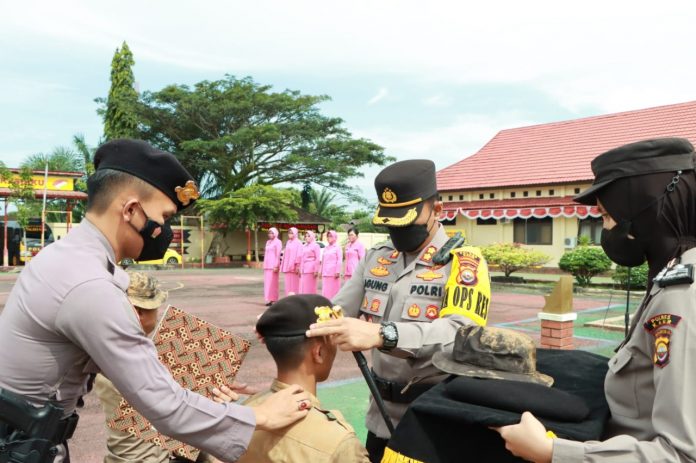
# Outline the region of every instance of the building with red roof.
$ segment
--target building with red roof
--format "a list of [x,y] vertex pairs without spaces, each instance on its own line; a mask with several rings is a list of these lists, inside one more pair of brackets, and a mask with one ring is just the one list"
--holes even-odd
[[437,175],[438,189],[445,207],[442,219],[448,229],[462,230],[473,245],[484,245],[496,242],[519,242],[551,255],[554,259],[546,265],[555,266],[565,249],[574,247],[579,236],[587,236],[598,244],[601,231],[601,220],[596,209],[574,203],[571,198],[591,184],[593,176],[590,166],[591,160],[603,152],[624,144],[650,138],[669,137],[682,137],[696,143],[696,101],[539,125],[502,130],[475,154],[439,171]]

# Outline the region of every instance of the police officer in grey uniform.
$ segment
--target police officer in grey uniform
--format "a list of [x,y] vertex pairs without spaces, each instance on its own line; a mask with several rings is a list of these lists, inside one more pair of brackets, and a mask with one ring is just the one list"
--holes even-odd
[[[12,290],[0,318],[0,394],[19,394],[21,399],[35,406],[50,404],[61,407],[66,417],[71,415],[80,396],[85,393],[88,375],[100,371],[109,378],[126,399],[161,432],[201,449],[224,461],[235,461],[243,454],[255,428],[273,430],[287,425],[308,414],[296,404],[310,397],[297,385],[271,398],[273,404],[254,408],[218,403],[180,387],[158,360],[155,347],[143,331],[136,312],[126,296],[130,278],[117,264],[123,258],[152,259],[161,258],[173,237],[168,219],[199,197],[194,180],[172,154],[158,150],[139,140],[112,140],[101,146],[95,154],[95,173],[88,181],[89,200],[86,217],[81,224],[63,239],[47,247],[24,269]],[[22,421],[0,408],[0,443],[11,444],[17,430],[8,424]],[[67,446],[59,446],[56,461],[68,461]]]
[[628,334],[609,363],[609,370],[605,382],[605,392],[611,416],[602,441],[580,442],[546,437],[544,426],[530,414],[524,414],[520,424],[504,427],[499,430],[513,454],[537,462],[696,462],[696,284],[693,279],[696,262],[696,178],[693,146],[686,139],[668,138],[650,140],[624,145],[601,155],[591,162],[595,178],[593,185],[575,199],[587,205],[597,205],[604,218],[601,243],[608,256],[617,264],[633,267],[648,261],[650,281],[647,294],[634,317]]
[[[396,425],[405,412],[410,402],[442,378],[442,372],[433,367],[431,359],[436,352],[451,349],[457,329],[463,325],[473,323],[472,319],[460,314],[439,318],[445,285],[450,274],[451,261],[444,265],[435,265],[432,258],[450,240],[438,220],[443,204],[438,200],[434,162],[428,160],[407,160],[390,165],[380,172],[374,182],[379,201],[373,224],[387,226],[391,240],[370,249],[355,271],[353,276],[331,302],[344,308],[346,318],[320,324],[307,331],[310,336],[334,335],[340,349],[354,351],[372,349],[372,365],[375,378],[391,421]],[[365,420],[369,431],[366,445],[372,462],[380,462],[390,432],[372,399]]]

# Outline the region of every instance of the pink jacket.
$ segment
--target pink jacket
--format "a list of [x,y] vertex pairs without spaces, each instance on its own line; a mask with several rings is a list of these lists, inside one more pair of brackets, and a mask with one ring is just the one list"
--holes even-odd
[[281,267],[281,271],[285,273],[292,273],[299,269],[301,263],[303,246],[301,242],[297,237],[297,229],[292,228],[289,230],[294,230],[295,238],[287,241],[284,249]]
[[273,233],[274,237],[266,242],[263,266],[264,269],[274,269],[280,266],[280,259],[282,247],[281,241],[277,237],[279,232],[274,227],[269,230]]
[[341,249],[336,243],[327,245],[324,249],[322,261],[322,276],[334,276],[341,273],[343,257]]
[[303,247],[301,261],[301,273],[305,274],[318,272],[319,270],[321,259],[321,249],[315,240],[315,234],[311,231],[307,231],[305,235],[306,243]]
[[353,271],[357,268],[359,261],[364,258],[366,251],[364,245],[359,241],[357,240],[353,243],[348,243],[345,248],[345,260],[346,264],[345,269],[345,275],[349,276],[353,275]]

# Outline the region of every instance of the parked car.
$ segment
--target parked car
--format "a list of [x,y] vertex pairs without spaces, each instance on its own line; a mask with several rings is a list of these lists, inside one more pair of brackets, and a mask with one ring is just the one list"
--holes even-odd
[[[20,260],[25,263],[29,262],[41,249],[41,219],[37,218],[31,218],[25,230],[26,242],[22,236],[20,243],[19,252]],[[54,242],[53,232],[51,228],[48,224],[44,224],[44,247]]]
[[180,265],[182,261],[182,256],[175,249],[169,248],[165,253],[162,259],[151,260],[145,261],[135,261],[131,259],[123,259],[121,262],[122,265],[131,265],[135,263],[137,264],[150,265]]

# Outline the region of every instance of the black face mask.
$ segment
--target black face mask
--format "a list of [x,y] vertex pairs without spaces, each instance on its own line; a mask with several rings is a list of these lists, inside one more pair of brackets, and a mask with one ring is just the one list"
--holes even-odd
[[611,260],[619,265],[627,267],[635,267],[641,265],[646,259],[645,251],[639,241],[628,237],[631,226],[631,221],[625,221],[618,224],[610,230],[606,229],[602,229],[601,238],[601,245],[604,251]]
[[392,242],[396,249],[401,252],[412,252],[419,248],[428,237],[432,228],[432,224],[429,229],[427,223],[425,224],[414,224],[403,227],[388,227],[388,231]]
[[[144,243],[141,253],[136,260],[141,261],[155,260],[163,258],[173,238],[173,233],[171,227],[167,222],[160,224],[150,219],[141,207],[144,215],[147,220],[142,229],[138,231],[143,239]],[[160,230],[159,234],[156,233],[159,228]]]

